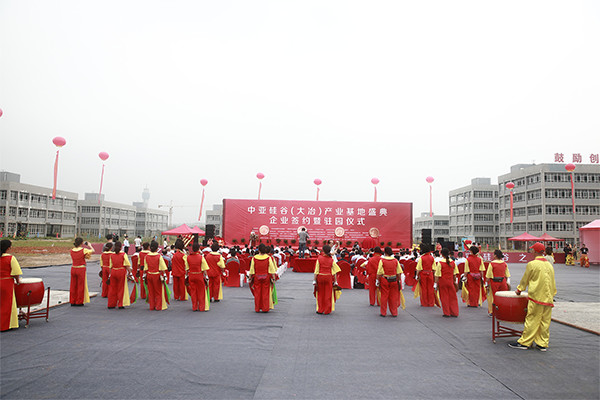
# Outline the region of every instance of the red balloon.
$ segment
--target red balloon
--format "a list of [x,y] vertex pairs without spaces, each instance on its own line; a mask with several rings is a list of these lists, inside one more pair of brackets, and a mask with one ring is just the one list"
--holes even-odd
[[0,118],[3,114],[3,112],[1,108],[0,109]]
[[99,154],[99,158],[103,161],[105,161],[109,158],[109,154],[106,152],[100,152]]
[[575,170],[576,166],[574,164],[570,163],[565,165],[565,169],[569,172],[571,172]]
[[508,182],[506,185],[507,188],[511,190],[515,187],[515,184],[512,182]]
[[371,181],[372,184],[377,185],[379,183],[379,179],[377,178],[372,178]]
[[260,180],[262,180],[265,176],[264,174],[259,172],[259,173],[256,174],[256,177]]
[[433,183],[434,179],[433,177],[429,176],[426,178],[426,180],[429,184]]
[[66,140],[62,137],[56,136],[58,137],[53,138],[53,140],[52,141],[55,146],[60,147],[64,146],[66,144]]
[[201,179],[200,182],[202,186],[206,186],[208,184],[208,180],[206,179]]
[[314,180],[314,184],[318,186],[319,185],[322,183],[321,179],[318,179],[318,178]]

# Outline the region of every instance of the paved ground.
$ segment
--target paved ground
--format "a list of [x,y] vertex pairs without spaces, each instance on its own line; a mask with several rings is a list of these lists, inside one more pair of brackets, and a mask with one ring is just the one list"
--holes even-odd
[[[163,312],[149,311],[145,303],[138,303],[125,310],[107,310],[105,298],[96,297],[84,308],[62,306],[51,309],[49,322],[33,320],[30,327],[1,333],[1,398],[223,398],[295,398],[302,399],[325,398],[457,398],[597,399],[600,395],[600,335],[552,322],[549,352],[513,350],[507,347],[508,337],[491,342],[491,324],[486,308],[472,309],[461,306],[459,319],[445,319],[438,308],[422,308],[406,289],[407,307],[396,319],[378,317],[378,310],[368,306],[365,290],[345,290],[332,316],[315,315],[312,293],[312,275],[287,272],[278,283],[279,305],[269,314],[255,314],[248,288],[225,288],[225,299],[206,313],[192,313],[189,302],[176,302]],[[581,313],[566,307],[578,307],[590,316],[580,319],[583,328],[593,326],[593,318],[598,316],[600,296],[599,270],[557,265],[558,305],[555,318]],[[39,276],[55,290],[68,290],[69,266],[26,270],[27,276]],[[87,269],[90,291],[98,291],[98,266],[95,262]],[[525,265],[511,264],[514,286],[523,273]]]

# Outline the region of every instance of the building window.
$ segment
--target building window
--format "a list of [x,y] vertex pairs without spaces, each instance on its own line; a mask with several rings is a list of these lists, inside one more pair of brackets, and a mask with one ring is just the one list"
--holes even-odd
[[7,190],[0,190],[0,200],[6,200],[7,196]]
[[561,221],[557,222],[546,222],[546,231],[572,231],[573,229],[573,223],[571,222],[564,222]]

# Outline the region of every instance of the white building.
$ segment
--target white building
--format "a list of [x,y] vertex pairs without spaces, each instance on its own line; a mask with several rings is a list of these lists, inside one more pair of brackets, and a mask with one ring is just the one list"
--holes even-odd
[[432,243],[437,243],[441,238],[443,243],[449,241],[449,215],[438,215],[434,214],[431,217],[429,212],[423,212],[420,217],[415,217],[413,225],[413,241],[416,243],[421,243],[423,239],[422,235],[423,229],[431,229],[431,237]]

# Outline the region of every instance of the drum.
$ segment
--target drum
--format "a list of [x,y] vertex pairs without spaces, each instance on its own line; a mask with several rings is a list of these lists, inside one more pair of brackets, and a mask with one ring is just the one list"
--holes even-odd
[[497,291],[493,296],[494,300],[493,301],[495,306],[495,315],[498,320],[507,322],[524,323],[527,314],[528,298],[528,292],[522,292],[519,296],[513,291]]
[[[29,302],[31,306],[36,306],[42,303],[44,295],[44,285],[42,279],[38,278],[21,278],[20,284],[14,286],[17,307],[24,308],[28,306]],[[30,290],[31,293],[28,300],[28,294]]]

